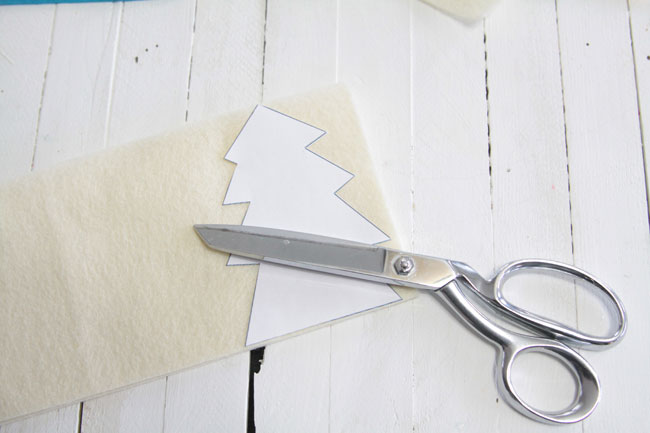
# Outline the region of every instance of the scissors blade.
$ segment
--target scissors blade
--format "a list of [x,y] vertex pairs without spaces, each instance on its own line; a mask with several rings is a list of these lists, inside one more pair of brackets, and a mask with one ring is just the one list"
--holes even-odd
[[[234,225],[194,225],[195,230],[209,248],[253,259],[311,270],[390,284],[433,290],[441,288],[456,277],[456,272],[448,261],[424,256],[414,255],[378,246],[315,235],[275,229]],[[413,270],[407,273],[399,273],[395,263],[402,258],[412,260]]]

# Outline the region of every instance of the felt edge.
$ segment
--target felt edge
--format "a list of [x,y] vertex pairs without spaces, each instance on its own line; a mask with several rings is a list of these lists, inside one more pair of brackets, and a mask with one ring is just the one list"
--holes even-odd
[[[293,105],[321,99],[336,99],[350,107],[353,117],[350,121],[360,129],[356,132],[363,139],[359,146],[359,153],[363,154],[363,160],[370,163],[365,165],[364,174],[358,175],[359,170],[353,172],[356,178],[362,178],[374,185],[375,201],[380,201],[381,207],[387,211],[379,218],[382,222],[375,222],[376,218],[368,220],[390,235],[390,239],[383,244],[398,249],[402,242],[396,237],[392,215],[387,206],[375,166],[369,152],[369,146],[361,129],[361,125],[353,99],[345,84],[336,84],[297,95],[278,99],[262,104],[291,115]],[[378,310],[382,310],[412,299],[418,295],[417,290],[391,286],[401,299],[390,303],[319,324],[245,347],[245,337],[240,348],[226,354],[178,369],[172,370],[102,392],[88,395],[43,409],[0,420],[0,425],[25,419],[93,399],[99,398],[149,383],[163,378],[207,365],[264,346],[303,334]],[[255,106],[233,111],[210,119],[190,123],[180,128],[174,129],[129,143],[123,150],[128,151],[130,146],[146,145],[151,142],[205,128],[213,129],[218,122],[231,123],[246,117]],[[64,161],[55,166],[34,172],[0,183],[0,188],[9,187],[15,183],[34,176],[44,176],[53,175],[60,170],[65,170],[67,166],[76,164],[80,161],[90,161],[102,159],[106,153],[121,152],[121,145],[104,149],[90,155],[84,155]],[[353,179],[336,192],[340,198],[356,210],[363,207],[352,193],[357,182]],[[336,165],[345,166],[340,159],[331,156],[317,146],[312,146],[310,150]],[[249,203],[242,203],[237,206],[244,206],[244,216]],[[233,172],[237,165],[233,163]]]

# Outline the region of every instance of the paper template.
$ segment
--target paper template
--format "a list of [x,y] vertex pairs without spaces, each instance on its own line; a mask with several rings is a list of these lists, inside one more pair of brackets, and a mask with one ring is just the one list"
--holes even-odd
[[[373,244],[388,240],[388,236],[351,207],[336,194],[354,175],[309,150],[309,146],[325,134],[322,130],[263,106],[257,106],[226,155],[227,160],[237,164],[225,197],[223,205],[250,202],[243,224],[304,232]],[[246,346],[400,300],[400,296],[387,285],[290,268],[266,263],[260,263],[247,336]],[[256,263],[240,257],[230,257],[229,266]]]

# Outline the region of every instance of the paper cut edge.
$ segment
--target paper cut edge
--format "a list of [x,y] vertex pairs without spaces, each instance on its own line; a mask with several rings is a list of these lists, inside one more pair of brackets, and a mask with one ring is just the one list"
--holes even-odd
[[[384,236],[383,240],[376,242],[372,245],[378,245],[390,241],[391,237],[383,230],[341,197],[338,193],[354,179],[356,175],[314,151],[309,148],[328,133],[324,130],[292,116],[262,104],[257,104],[249,115],[235,138],[224,155],[223,159],[236,165],[239,164],[228,157],[237,140],[257,110],[261,107],[269,110],[322,132],[318,137],[304,146],[304,150],[330,164],[349,175],[349,179],[333,192],[333,195],[359,216],[372,226]],[[390,305],[405,300],[390,284],[385,284],[396,298],[392,301],[340,316],[302,328],[297,329],[286,333],[249,343],[250,328],[257,289],[259,273],[258,269],[255,282],[255,286],[247,326],[245,348],[251,348],[259,343],[274,341],[308,330],[313,329],[340,321],[355,315],[360,314]],[[230,190],[236,167],[225,191],[222,207],[237,204],[250,204],[252,201],[230,202],[225,202]],[[251,261],[247,264],[245,259],[239,258],[243,262],[231,263],[234,257],[239,257],[231,254],[225,266],[241,266],[260,265],[260,262]],[[248,207],[242,219],[242,225],[248,213]]]

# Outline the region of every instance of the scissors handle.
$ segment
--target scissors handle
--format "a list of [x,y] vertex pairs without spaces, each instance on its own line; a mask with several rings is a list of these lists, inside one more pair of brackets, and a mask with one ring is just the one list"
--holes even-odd
[[[460,288],[458,281],[453,281],[435,293],[441,295],[443,299],[462,319],[479,333],[497,346],[499,350],[495,370],[498,390],[503,399],[513,408],[528,417],[540,422],[565,424],[581,421],[591,414],[599,402],[600,386],[595,371],[583,357],[563,343],[550,339],[523,335],[504,329],[487,318],[470,302]],[[524,352],[541,352],[561,361],[575,376],[578,386],[577,396],[568,407],[560,411],[546,411],[535,408],[523,401],[517,393],[511,381],[512,366],[517,357]]]
[[[509,318],[526,327],[574,347],[592,350],[601,350],[619,342],[625,334],[627,326],[626,312],[621,302],[613,291],[609,287],[592,275],[574,266],[554,261],[538,259],[525,259],[512,262],[504,266],[492,280],[488,281],[482,278],[473,268],[463,263],[453,262],[465,281],[483,299]],[[592,335],[545,317],[536,314],[519,307],[509,302],[504,293],[503,288],[507,281],[514,275],[539,271],[577,278],[590,284],[607,302],[608,311],[615,319],[615,325],[612,333],[605,336]]]

